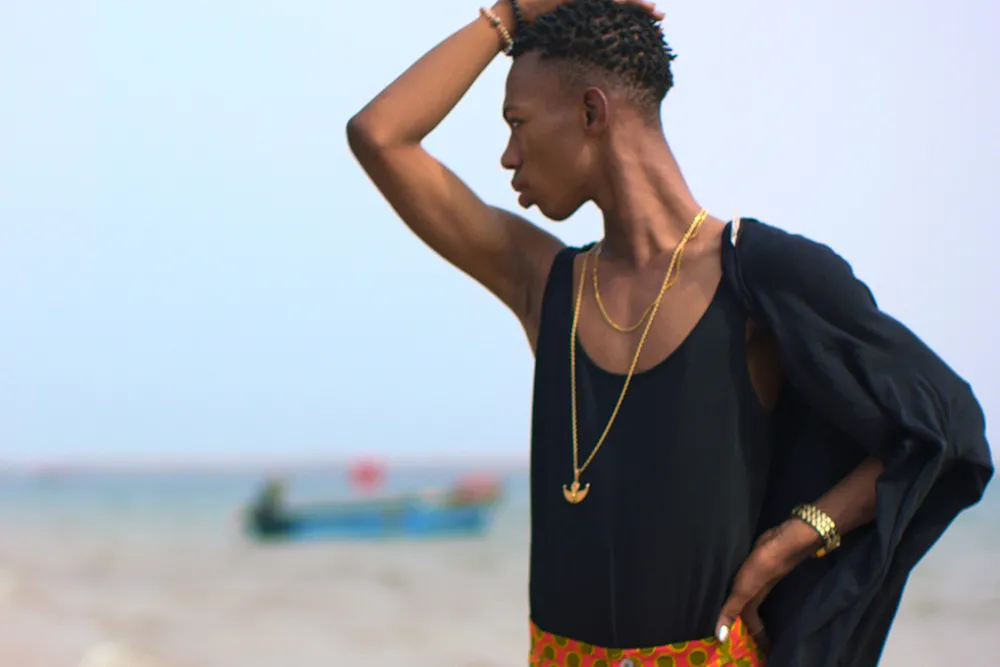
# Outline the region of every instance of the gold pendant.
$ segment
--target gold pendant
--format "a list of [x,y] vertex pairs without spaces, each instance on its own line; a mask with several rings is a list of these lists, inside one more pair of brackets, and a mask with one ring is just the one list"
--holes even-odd
[[586,498],[589,492],[590,483],[581,488],[579,479],[575,479],[569,487],[563,484],[563,493],[566,500],[572,504],[578,504]]

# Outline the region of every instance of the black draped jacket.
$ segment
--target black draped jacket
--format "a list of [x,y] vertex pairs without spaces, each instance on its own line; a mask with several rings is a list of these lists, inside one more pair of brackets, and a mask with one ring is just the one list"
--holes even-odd
[[767,667],[865,667],[877,664],[909,573],[960,511],[978,502],[994,472],[981,409],[969,385],[902,324],[879,310],[869,288],[855,277],[849,264],[827,247],[749,218],[728,225],[723,241],[723,268],[726,281],[743,299],[752,316],[775,335],[789,386],[776,418],[779,431],[759,532],[783,521],[796,503],[815,501],[870,454],[884,462],[885,469],[877,484],[877,515],[874,523],[845,536],[842,547],[824,559],[810,559],[774,588],[761,609],[772,643]]

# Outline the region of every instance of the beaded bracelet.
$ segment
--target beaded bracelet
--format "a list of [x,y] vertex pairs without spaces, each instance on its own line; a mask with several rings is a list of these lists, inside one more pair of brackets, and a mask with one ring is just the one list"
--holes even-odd
[[481,15],[489,21],[492,27],[498,31],[503,42],[503,52],[507,55],[511,55],[513,48],[513,40],[508,30],[499,17],[490,9],[483,7],[479,10]]

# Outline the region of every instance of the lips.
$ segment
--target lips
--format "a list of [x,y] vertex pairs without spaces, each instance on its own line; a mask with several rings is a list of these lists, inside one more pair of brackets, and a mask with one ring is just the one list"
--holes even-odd
[[523,208],[527,208],[531,205],[531,201],[525,192],[526,188],[524,184],[514,181],[511,185],[515,192],[519,193],[518,202]]

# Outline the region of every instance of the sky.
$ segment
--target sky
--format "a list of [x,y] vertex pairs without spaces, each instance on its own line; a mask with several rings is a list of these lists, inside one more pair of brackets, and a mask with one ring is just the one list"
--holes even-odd
[[[346,145],[345,126],[351,115],[430,47],[477,16],[477,5],[464,0],[355,2],[296,0],[257,2],[11,0],[0,5],[0,463],[303,460],[376,455],[410,461],[437,457],[527,460],[533,359],[519,324],[487,291],[435,256],[403,226],[357,165]],[[662,109],[667,136],[696,197],[718,217],[750,216],[829,244],[849,260],[885,310],[905,322],[972,384],[989,418],[1000,418],[1000,356],[995,343],[1000,294],[996,233],[1000,167],[998,5],[986,0],[807,3],[779,0],[744,3],[702,0],[664,4],[666,36],[677,53],[674,88]],[[500,113],[507,60],[499,57],[426,145],[489,202],[516,209],[516,198],[498,161],[507,137]],[[526,215],[574,245],[600,238],[600,214],[589,205],[566,223],[548,223],[534,209]]]

